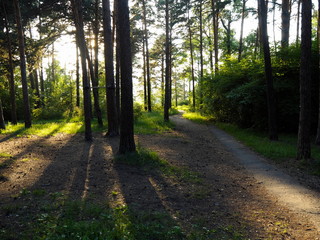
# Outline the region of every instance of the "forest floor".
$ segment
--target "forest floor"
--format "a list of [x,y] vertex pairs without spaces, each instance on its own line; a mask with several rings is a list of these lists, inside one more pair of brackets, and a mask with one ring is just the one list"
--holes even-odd
[[[140,167],[114,161],[114,155],[117,151],[119,138],[107,139],[100,133],[95,134],[93,142],[85,142],[81,134],[72,135],[60,134],[48,137],[13,137],[0,135],[0,152],[8,155],[0,155],[0,225],[0,237],[10,233],[10,239],[19,239],[18,232],[28,227],[30,221],[38,220],[42,210],[39,206],[50,198],[64,195],[73,200],[90,200],[98,202],[107,202],[112,206],[126,205],[138,212],[162,212],[168,214],[187,236],[198,231],[201,238],[194,237],[194,239],[320,239],[319,227],[314,224],[307,214],[299,213],[281,201],[245,167],[241,161],[210,131],[208,126],[194,123],[173,115],[172,120],[176,125],[174,130],[161,134],[136,136],[136,141],[143,148],[152,150],[179,170],[180,177],[176,177],[172,174],[164,174],[158,171],[149,171]],[[290,166],[279,165],[276,167],[297,179],[301,184],[319,191],[320,181],[318,177],[309,176]]]

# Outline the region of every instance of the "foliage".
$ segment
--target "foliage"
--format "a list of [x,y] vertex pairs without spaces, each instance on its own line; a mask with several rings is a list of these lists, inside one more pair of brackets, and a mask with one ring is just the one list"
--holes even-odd
[[[268,125],[267,115],[266,88],[263,64],[262,59],[256,59],[246,58],[239,61],[232,57],[225,60],[219,71],[214,77],[208,76],[203,80],[204,102],[202,112],[203,114],[214,115],[217,121],[232,123],[244,128],[253,128],[262,130],[266,130]],[[298,126],[299,110],[299,57],[300,51],[295,45],[278,52],[272,63],[274,71],[274,86],[276,94],[278,115],[278,123],[280,131],[285,132],[295,132]],[[312,78],[313,76],[313,88],[312,96],[313,100],[312,117],[312,124],[314,128],[317,122],[318,90],[317,63],[316,53],[314,50]]]

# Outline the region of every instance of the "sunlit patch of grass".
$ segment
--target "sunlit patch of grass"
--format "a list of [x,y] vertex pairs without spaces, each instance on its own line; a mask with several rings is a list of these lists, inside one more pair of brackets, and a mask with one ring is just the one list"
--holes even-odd
[[[13,134],[18,137],[25,136],[29,136],[33,135],[42,137],[49,136],[53,136],[60,133],[69,134],[84,133],[84,126],[83,122],[77,121],[72,121],[58,120],[56,121],[37,121],[33,122],[32,127],[27,129],[25,127],[23,123],[19,123],[15,125],[10,124],[5,130],[1,130],[0,134],[8,134],[6,135]],[[92,123],[92,132],[100,132],[104,130],[103,128],[99,127],[95,120]]]
[[10,154],[3,152],[1,153],[0,151],[0,158],[11,158],[14,157]]
[[185,118],[197,123],[204,124],[212,123],[213,121],[213,119],[209,117],[201,115],[200,113],[196,112],[186,112],[181,115]]
[[171,131],[174,126],[175,125],[171,122],[166,122],[164,121],[163,114],[159,112],[143,112],[141,116],[135,121],[135,133],[138,134],[156,134]]
[[116,156],[115,161],[118,162],[127,164],[133,166],[141,167],[146,171],[150,171],[154,170],[159,171],[168,176],[175,177],[181,180],[193,183],[200,183],[203,181],[198,174],[186,168],[174,166],[167,161],[159,157],[157,153],[141,147],[142,146],[138,146],[137,151],[133,153],[129,153],[124,155],[120,155]]

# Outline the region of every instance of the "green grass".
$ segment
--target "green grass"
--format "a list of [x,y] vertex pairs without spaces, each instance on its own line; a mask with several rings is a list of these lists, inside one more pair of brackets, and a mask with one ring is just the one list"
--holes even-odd
[[115,161],[118,162],[128,164],[128,165],[140,167],[146,171],[153,171],[151,170],[159,171],[165,175],[178,178],[179,180],[186,181],[192,183],[200,183],[202,182],[200,177],[197,173],[190,170],[186,168],[178,167],[171,164],[167,161],[159,157],[157,153],[144,148],[138,146],[136,152],[123,155],[116,156]]
[[171,131],[174,126],[175,125],[171,122],[164,122],[163,115],[162,113],[156,111],[152,112],[143,112],[135,122],[135,133],[138,134],[157,134],[169,131]]
[[[16,125],[8,124],[5,130],[0,130],[0,134],[15,135],[18,137],[23,136],[27,136],[34,135],[43,137],[46,136],[51,136],[55,135],[59,133],[71,134],[82,133],[84,132],[84,127],[83,122],[79,121],[73,121],[57,120],[55,121],[34,121],[31,128],[26,129],[24,126],[24,123],[19,123]],[[99,127],[95,120],[92,123],[92,128],[93,132],[99,132],[103,130],[103,129]]]
[[213,122],[213,119],[209,117],[203,116],[200,114],[196,112],[184,112],[182,116],[185,118],[197,123],[202,124],[208,124]]

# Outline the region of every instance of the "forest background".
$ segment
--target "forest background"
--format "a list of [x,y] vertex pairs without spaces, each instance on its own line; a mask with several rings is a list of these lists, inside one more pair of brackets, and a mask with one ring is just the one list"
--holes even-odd
[[[150,1],[139,0],[130,2],[131,48],[133,67],[135,102],[134,109],[136,117],[144,110],[151,111],[164,108],[164,118],[169,108],[175,106],[188,105],[192,111],[198,111],[218,121],[232,123],[244,128],[250,128],[269,132],[269,138],[276,141],[278,132],[297,133],[301,122],[301,109],[307,108],[307,134],[300,134],[298,158],[311,158],[310,150],[303,150],[305,145],[310,145],[310,136],[316,135],[318,126],[319,92],[319,26],[317,4],[313,5],[297,0],[250,1],[246,0]],[[80,53],[71,47],[72,52],[66,51],[64,57],[72,60],[74,68],[58,59],[56,54],[59,39],[75,39],[75,13],[72,9],[72,2],[59,0],[53,1],[29,0],[20,2],[22,30],[25,44],[27,86],[30,112],[33,120],[46,120],[69,119],[69,121],[82,121],[84,100],[81,91],[86,89],[81,82]],[[26,116],[23,79],[20,74],[21,54],[19,56],[19,31],[17,25],[17,11],[10,1],[1,0],[1,23],[0,62],[0,98],[2,102],[3,117],[6,122],[13,125],[22,120],[26,121]],[[88,94],[93,96],[90,102],[90,117],[97,117],[100,127],[107,108],[106,91],[105,51],[106,37],[102,11],[103,5],[99,0],[91,1],[82,1],[83,26],[87,51],[88,74],[92,87]],[[117,8],[111,12],[111,33],[114,52],[115,86],[115,103],[120,113],[120,61],[117,56],[116,18]],[[301,62],[304,50],[303,40],[312,42],[308,58],[309,62]],[[300,92],[300,85],[304,79],[309,79],[311,84],[301,84],[310,87],[304,92]],[[309,67],[306,75],[301,75],[301,68],[305,64]],[[300,104],[304,96],[310,97],[306,104]],[[311,33],[309,37],[301,29]],[[308,20],[307,12],[313,13]],[[308,29],[308,22],[313,24]],[[253,31],[247,32],[248,27]]]

